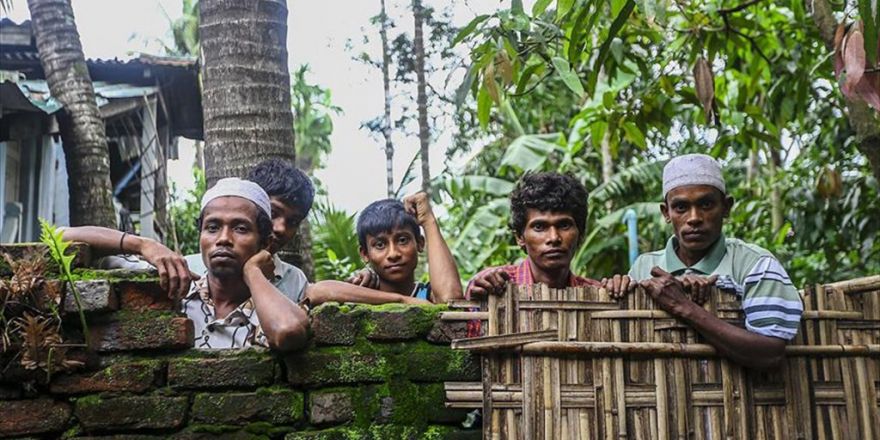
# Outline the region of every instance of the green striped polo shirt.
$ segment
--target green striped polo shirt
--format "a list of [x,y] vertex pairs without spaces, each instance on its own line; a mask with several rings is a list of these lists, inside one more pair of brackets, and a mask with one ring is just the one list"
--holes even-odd
[[802,299],[782,265],[770,252],[758,246],[733,238],[727,239],[722,235],[703,259],[688,268],[677,256],[678,239],[672,235],[664,249],[639,255],[628,275],[636,281],[651,278],[650,270],[656,265],[673,275],[695,274],[707,276],[718,275],[717,288],[734,292],[741,298],[747,330],[758,334],[790,340],[797,334],[803,309]]

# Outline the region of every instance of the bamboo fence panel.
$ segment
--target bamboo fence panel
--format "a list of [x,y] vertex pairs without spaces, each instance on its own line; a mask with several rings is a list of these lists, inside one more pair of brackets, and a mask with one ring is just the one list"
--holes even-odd
[[[805,312],[798,335],[786,348],[786,358],[779,368],[768,371],[752,371],[724,358],[694,330],[653,306],[650,298],[639,290],[620,303],[614,302],[602,288],[551,289],[543,285],[511,287],[504,296],[491,296],[481,303],[460,301],[451,307],[481,307],[479,312],[452,311],[444,313],[443,320],[484,319],[487,336],[453,341],[453,348],[471,350],[482,354],[482,383],[446,383],[447,406],[458,408],[482,408],[484,439],[661,439],[880,439],[880,277],[870,277],[853,281],[805,287],[802,291]],[[740,303],[735,296],[716,290],[704,306],[718,317],[737,326],[744,326]]]

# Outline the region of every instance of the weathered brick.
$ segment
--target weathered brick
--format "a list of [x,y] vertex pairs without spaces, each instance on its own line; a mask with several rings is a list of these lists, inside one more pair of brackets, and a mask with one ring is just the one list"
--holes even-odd
[[291,424],[303,418],[303,394],[295,391],[284,389],[264,389],[251,393],[202,393],[195,396],[191,412],[193,420],[199,422],[231,424],[238,424],[250,421],[260,421],[275,424]]
[[57,402],[50,399],[39,399],[35,400],[0,401],[0,437],[42,434],[63,431],[71,415],[71,409],[69,404],[62,402]]
[[[8,254],[13,260],[18,260],[33,250],[40,252],[46,252],[47,258],[51,259],[48,255],[48,247],[41,243],[16,243],[8,244],[0,244],[0,256],[4,253]],[[79,268],[88,266],[91,260],[91,251],[90,247],[82,243],[72,243],[68,249],[67,255],[76,255],[72,262],[72,268]],[[5,259],[0,258],[0,276],[5,277],[11,275],[11,270]],[[46,272],[49,274],[58,274],[58,265],[51,263],[46,266]]]
[[288,381],[294,385],[317,386],[332,384],[346,384],[362,382],[383,382],[387,373],[387,360],[382,352],[366,352],[354,350],[343,347],[327,347],[290,354],[285,359]]
[[119,297],[120,308],[130,310],[176,310],[174,301],[169,298],[167,292],[160,288],[158,280],[148,280],[146,281],[119,281],[114,284],[118,293]]
[[403,354],[396,364],[402,375],[410,380],[418,382],[473,381],[480,379],[479,356],[466,351],[452,349],[446,346],[433,345],[426,342],[411,343],[411,351],[407,354]]
[[2,384],[0,387],[0,400],[12,400],[21,398],[22,394],[22,390],[20,386],[16,385],[10,385]]
[[92,342],[98,351],[104,352],[151,349],[176,349],[193,347],[194,331],[193,324],[190,320],[175,313],[165,312],[147,312],[121,311],[112,314],[109,319],[89,327]]
[[304,431],[289,433],[284,440],[347,440],[351,439],[368,440],[384,440],[388,439],[405,440],[435,439],[440,440],[478,440],[482,438],[481,430],[466,430],[445,426],[434,425],[423,428],[390,424],[374,424],[364,427],[337,427],[315,431]]
[[467,337],[467,321],[444,321],[437,319],[426,337],[429,342],[441,344],[450,344],[452,340],[459,339],[463,339]]
[[111,365],[99,371],[89,374],[57,375],[50,386],[50,392],[58,394],[71,394],[92,393],[109,391],[143,393],[159,383],[162,375],[163,365],[160,361],[145,361],[141,362],[121,363]]
[[388,305],[377,308],[371,308],[365,320],[366,336],[369,340],[387,341],[397,341],[414,339],[426,336],[436,320],[440,310],[445,310],[446,306],[419,306]]
[[327,303],[315,309],[311,314],[311,328],[314,342],[318,345],[353,345],[361,327],[362,318],[365,314],[365,310],[358,308],[350,310],[349,306],[341,306],[335,303]]
[[[109,282],[105,280],[87,280],[74,282],[76,290],[79,294],[82,311],[90,313],[108,312],[118,308],[118,300]],[[64,313],[76,313],[79,309],[72,289],[68,287],[63,306]]]
[[131,429],[167,429],[180,427],[184,422],[188,403],[186,397],[144,396],[125,396],[105,399],[97,396],[89,396],[76,400],[74,413],[85,431],[102,430]]
[[354,414],[351,392],[347,391],[316,391],[309,394],[309,419],[310,423],[315,425],[344,423],[352,419]]
[[246,351],[234,350],[220,353],[216,353],[214,357],[186,357],[173,359],[169,362],[168,371],[168,385],[177,388],[203,389],[222,388],[253,388],[269,385],[274,382],[275,368],[275,360],[268,352],[251,349]]

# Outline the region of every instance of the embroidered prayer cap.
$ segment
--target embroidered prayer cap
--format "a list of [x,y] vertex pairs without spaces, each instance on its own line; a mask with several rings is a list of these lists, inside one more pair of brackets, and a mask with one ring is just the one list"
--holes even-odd
[[221,179],[212,187],[206,192],[202,198],[200,211],[204,211],[207,204],[217,198],[231,196],[240,197],[251,201],[271,219],[271,206],[269,197],[265,191],[257,184],[251,181],[233,177]]
[[663,198],[665,199],[668,193],[672,190],[682,186],[691,185],[707,185],[719,189],[722,193],[726,194],[726,188],[722,173],[720,164],[712,157],[704,154],[688,154],[676,157],[669,161],[664,168],[663,175]]

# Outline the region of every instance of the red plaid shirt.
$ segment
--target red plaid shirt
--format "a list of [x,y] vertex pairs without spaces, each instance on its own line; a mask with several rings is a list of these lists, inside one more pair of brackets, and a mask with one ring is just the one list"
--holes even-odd
[[[475,275],[468,284],[465,294],[466,299],[471,299],[471,294],[473,286],[473,280],[481,276],[490,271],[500,268],[509,274],[509,283],[516,285],[525,285],[530,286],[535,284],[534,278],[531,269],[531,263],[528,257],[518,264],[493,267],[487,268]],[[583,277],[570,273],[568,287],[575,287],[586,286],[601,287],[601,283],[595,280]],[[481,320],[472,320],[467,323],[467,337],[476,337],[482,335]]]

